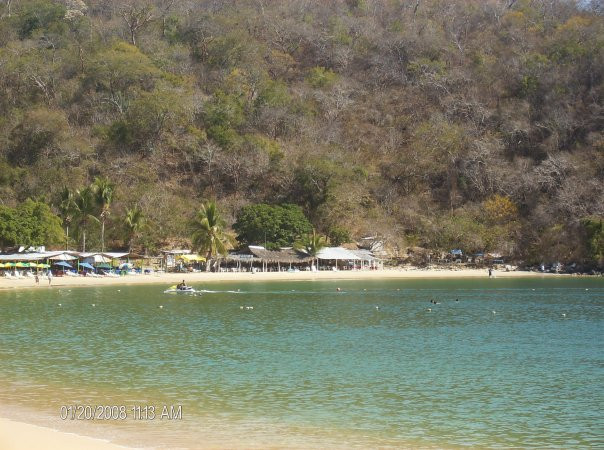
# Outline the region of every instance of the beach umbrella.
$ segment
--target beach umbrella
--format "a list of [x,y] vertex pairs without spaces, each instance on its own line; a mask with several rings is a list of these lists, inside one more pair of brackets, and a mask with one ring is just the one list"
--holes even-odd
[[21,268],[25,268],[30,267],[29,264],[30,263],[18,262],[15,265],[15,267]]
[[104,263],[103,263],[96,266],[97,269],[110,269],[112,268],[110,264]]
[[12,262],[7,262],[9,263],[6,263],[5,267],[16,267],[16,263]]
[[91,264],[87,263],[80,263],[80,267],[92,270],[94,270],[94,268]]
[[62,261],[58,261],[60,262],[54,263],[54,265],[63,267],[68,268],[73,268],[69,263]]
[[4,263],[0,263],[0,268],[4,268],[7,267]]
[[40,263],[36,265],[38,266],[36,267],[41,268],[47,268],[51,267],[47,264],[43,263]]

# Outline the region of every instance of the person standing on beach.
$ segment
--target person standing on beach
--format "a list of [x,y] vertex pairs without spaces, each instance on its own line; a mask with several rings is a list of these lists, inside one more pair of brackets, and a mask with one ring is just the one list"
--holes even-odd
[[489,268],[488,271],[489,278],[493,277],[492,276],[492,268]]
[[39,277],[37,273],[35,275],[35,284],[38,285],[39,285]]
[[52,273],[50,269],[49,269],[47,273],[48,283],[49,287],[51,285],[52,279]]

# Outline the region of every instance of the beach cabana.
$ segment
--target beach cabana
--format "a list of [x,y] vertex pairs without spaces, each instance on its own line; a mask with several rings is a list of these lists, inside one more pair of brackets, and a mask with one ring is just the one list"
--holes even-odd
[[321,261],[331,261],[335,262],[334,270],[338,270],[338,261],[342,261],[348,264],[352,263],[353,267],[355,263],[361,261],[361,257],[358,256],[350,250],[348,250],[342,247],[326,247],[317,252],[317,259]]
[[252,263],[255,260],[261,262],[262,264],[263,271],[268,271],[269,265],[276,266],[277,270],[281,271],[282,267],[292,268],[294,266],[304,265],[312,262],[313,258],[303,252],[290,248],[284,248],[277,250],[268,250],[261,246],[253,246],[248,246],[249,252],[255,259],[252,259]]

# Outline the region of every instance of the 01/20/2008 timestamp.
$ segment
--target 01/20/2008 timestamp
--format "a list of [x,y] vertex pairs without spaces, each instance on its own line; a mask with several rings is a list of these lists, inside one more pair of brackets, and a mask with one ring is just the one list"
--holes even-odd
[[64,405],[60,407],[60,418],[63,420],[166,420],[182,420],[182,405],[82,405]]

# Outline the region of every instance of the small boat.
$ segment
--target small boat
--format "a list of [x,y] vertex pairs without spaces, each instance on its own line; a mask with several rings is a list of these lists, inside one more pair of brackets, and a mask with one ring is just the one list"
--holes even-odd
[[193,287],[189,286],[184,286],[180,287],[176,285],[173,285],[168,289],[163,292],[166,293],[187,294],[195,294],[200,292],[196,290]]

